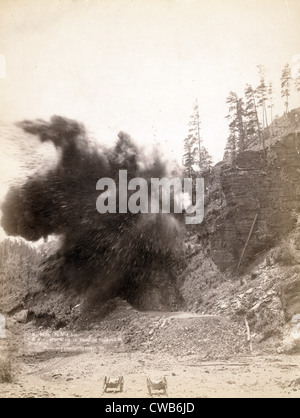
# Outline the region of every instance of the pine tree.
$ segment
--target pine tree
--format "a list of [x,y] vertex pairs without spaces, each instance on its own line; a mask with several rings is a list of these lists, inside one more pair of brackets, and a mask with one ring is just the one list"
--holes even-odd
[[291,84],[291,78],[292,80],[291,74],[291,70],[289,64],[286,64],[283,70],[282,69],[281,84],[281,97],[285,99],[285,113],[288,113],[289,107],[289,100]]
[[183,164],[189,177],[193,177],[198,170],[198,173],[208,170],[212,163],[212,158],[209,154],[206,148],[202,145],[202,141],[200,133],[200,127],[201,123],[200,118],[198,101],[196,100],[190,120],[188,124],[189,128],[189,132],[187,136],[184,141],[184,149]]
[[245,129],[244,122],[245,112],[243,99],[238,97],[236,93],[230,92],[228,98],[227,96],[226,102],[229,106],[229,113],[226,117],[229,121],[229,128],[230,132],[235,134],[235,136],[237,143],[237,148],[239,153],[245,149],[246,141]]
[[270,115],[272,130],[271,134],[272,134],[273,137],[273,124],[272,126],[273,118],[273,114],[274,100],[273,87],[273,83],[269,81],[267,93],[268,103],[268,107],[270,110]]
[[254,142],[258,142],[261,146],[261,129],[259,120],[258,116],[255,91],[250,84],[246,84],[245,93],[245,129],[247,141],[247,146]]
[[230,134],[227,140],[227,141],[223,158],[225,162],[229,163],[227,164],[232,164],[234,161],[236,157],[237,151],[236,142],[236,136],[235,132],[230,132]]
[[212,164],[212,158],[208,151],[206,147],[202,145],[200,153],[201,155],[201,171],[205,171],[209,170]]
[[190,118],[189,125],[189,135],[191,136],[193,144],[196,148],[197,146],[198,154],[198,162],[199,170],[200,172],[202,168],[201,165],[201,146],[200,125],[201,125],[200,118],[198,101],[197,99],[193,108],[193,113]]
[[267,93],[268,103],[268,107],[270,110],[271,124],[273,121],[273,113],[274,101],[273,84],[272,82],[269,82],[268,87]]
[[268,127],[268,123],[266,107],[267,95],[267,87],[265,81],[265,67],[262,65],[258,65],[258,70],[260,77],[260,83],[256,90],[257,91],[258,99],[258,107],[260,107],[262,111],[262,119],[263,129],[264,129]]
[[184,144],[183,166],[185,167],[187,177],[191,177],[190,178],[194,176],[194,165],[196,164],[195,153],[195,144],[196,140],[195,139],[192,135],[189,135],[185,138],[184,143]]

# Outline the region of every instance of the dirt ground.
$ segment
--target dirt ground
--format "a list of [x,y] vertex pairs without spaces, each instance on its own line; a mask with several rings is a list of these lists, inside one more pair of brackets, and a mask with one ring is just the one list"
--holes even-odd
[[[174,358],[170,355],[145,355],[141,353],[128,354],[124,353],[97,353],[93,350],[84,352],[56,352],[46,351],[39,355],[35,354],[29,355],[25,358],[15,384],[0,384],[0,393],[2,398],[16,397],[31,398],[91,397],[95,398],[142,397],[150,397],[147,391],[146,380],[147,376],[165,375],[167,379],[168,385],[168,397],[191,397],[195,398],[220,397],[300,397],[300,386],[295,386],[291,383],[299,377],[299,358],[289,357],[281,357],[237,358],[222,362],[205,362],[195,365],[193,363],[194,359],[189,357],[179,360]],[[115,376],[123,374],[125,382],[123,393],[103,394],[103,382],[104,376]]]
[[[147,376],[154,380],[166,376],[168,387],[167,396],[171,398],[250,397],[300,397],[300,355],[289,356],[281,354],[266,355],[255,352],[251,355],[245,352],[229,354],[222,355],[222,342],[219,342],[219,356],[206,354],[202,351],[186,352],[184,348],[180,351],[169,347],[168,340],[161,350],[156,348],[156,344],[142,344],[139,350],[124,342],[124,329],[110,331],[108,326],[110,319],[100,328],[88,330],[53,329],[38,327],[32,323],[24,324],[13,324],[13,334],[10,346],[10,354],[13,360],[13,383],[0,383],[0,397],[5,398],[17,397],[22,398],[54,398],[71,397],[116,398],[149,397],[146,382]],[[178,338],[181,342],[185,331],[191,327],[191,321],[198,321],[200,330],[203,322],[212,320],[207,316],[203,317],[186,314],[161,313],[159,321],[157,312],[142,314],[146,325],[160,323],[160,329],[149,328],[149,342],[156,332],[162,332],[161,323],[166,331],[165,337],[169,338],[171,330],[182,331]],[[120,393],[103,393],[103,384],[105,376],[113,377],[124,376],[124,391]],[[2,353],[5,346],[2,339]],[[153,397],[166,397],[158,394]],[[117,318],[113,316],[114,324]]]

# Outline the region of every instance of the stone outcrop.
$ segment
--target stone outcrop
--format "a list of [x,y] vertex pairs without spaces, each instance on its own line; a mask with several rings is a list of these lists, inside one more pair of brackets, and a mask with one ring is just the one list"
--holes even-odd
[[215,166],[210,174],[208,172],[205,178],[207,195],[204,222],[197,232],[199,241],[208,246],[211,258],[221,270],[231,269],[235,270],[244,247],[255,216],[258,215],[256,223],[243,260],[243,265],[249,263],[258,253],[271,247],[294,228],[300,207],[300,134],[292,133],[283,138],[265,151],[245,151],[239,154],[232,166],[220,163]]

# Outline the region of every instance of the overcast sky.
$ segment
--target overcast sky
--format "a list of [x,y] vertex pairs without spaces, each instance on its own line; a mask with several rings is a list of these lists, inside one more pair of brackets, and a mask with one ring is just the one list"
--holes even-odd
[[[0,120],[11,121],[32,118],[50,118],[54,113],[81,120],[103,142],[112,144],[120,130],[125,130],[138,142],[151,146],[155,138],[160,143],[166,156],[180,158],[189,118],[196,97],[199,103],[203,140],[216,162],[222,158],[227,135],[225,99],[231,90],[241,93],[246,83],[258,84],[257,64],[264,64],[267,70],[266,79],[273,81],[277,96],[275,113],[283,113],[284,107],[280,95],[280,77],[283,66],[296,60],[300,50],[300,0],[73,0],[0,0],[0,53],[6,57],[6,78],[0,78]],[[297,95],[293,94],[290,107],[298,106]]]

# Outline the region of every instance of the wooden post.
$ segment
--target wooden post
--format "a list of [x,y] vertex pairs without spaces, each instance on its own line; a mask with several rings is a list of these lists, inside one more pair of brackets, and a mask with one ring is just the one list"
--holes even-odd
[[247,319],[245,317],[245,322],[247,333],[247,341],[249,342],[250,346],[250,352],[252,355],[252,343],[250,329]]
[[256,214],[251,227],[247,240],[244,247],[238,264],[237,269],[236,271],[240,270],[239,269],[244,255],[250,239],[254,229],[254,227],[256,223],[258,216],[258,214]]

